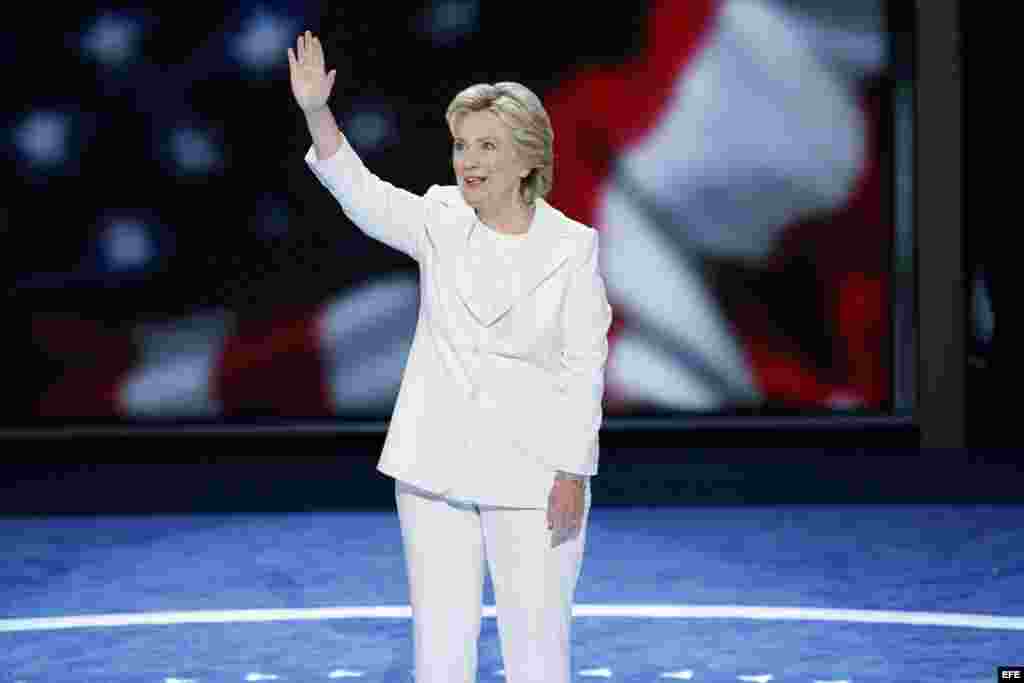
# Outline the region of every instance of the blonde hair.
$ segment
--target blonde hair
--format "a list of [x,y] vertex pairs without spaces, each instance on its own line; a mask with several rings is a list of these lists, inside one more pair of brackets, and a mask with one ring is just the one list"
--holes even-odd
[[449,127],[453,132],[456,119],[470,112],[490,111],[509,127],[518,152],[532,171],[522,180],[520,192],[525,203],[532,204],[539,197],[545,197],[551,189],[553,182],[553,131],[549,117],[539,98],[525,86],[514,82],[502,82],[493,84],[482,83],[470,86],[455,96],[445,112]]

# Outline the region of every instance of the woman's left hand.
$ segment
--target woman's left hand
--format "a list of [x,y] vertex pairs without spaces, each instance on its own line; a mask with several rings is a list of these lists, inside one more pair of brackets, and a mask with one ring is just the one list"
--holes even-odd
[[584,510],[584,482],[580,480],[556,480],[549,495],[547,519],[549,528],[557,532],[569,531],[571,535],[580,528]]

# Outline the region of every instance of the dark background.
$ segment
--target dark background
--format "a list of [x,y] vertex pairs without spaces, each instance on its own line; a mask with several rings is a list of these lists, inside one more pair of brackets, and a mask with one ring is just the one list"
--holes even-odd
[[[133,355],[143,325],[179,322],[189,316],[223,311],[269,330],[359,286],[397,274],[416,275],[414,262],[354,229],[302,161],[310,136],[292,99],[282,52],[300,28],[311,27],[323,38],[329,68],[339,69],[331,107],[370,168],[395,184],[420,194],[432,183],[453,183],[443,105],[467,83],[518,80],[544,96],[584,70],[611,69],[644,57],[651,3],[620,3],[586,15],[525,20],[514,6],[463,2],[358,3],[338,8],[311,1],[232,6],[209,2],[197,9],[157,12],[125,6],[39,12],[27,25],[46,23],[55,44],[42,49],[32,31],[12,31],[6,50],[20,58],[31,55],[35,73],[19,82],[18,102],[5,114],[13,142],[34,114],[54,111],[65,117],[67,157],[57,164],[36,164],[15,144],[7,144],[10,199],[6,217],[4,270],[10,331],[4,340],[19,365],[5,392],[4,422],[10,427],[57,429],[69,423],[131,424],[139,415],[108,415],[94,405],[106,382],[141,364]],[[747,346],[768,348],[799,371],[840,387],[855,383],[843,331],[830,316],[834,282],[822,279],[845,246],[829,246],[824,227],[795,226],[770,265],[751,267],[707,256],[703,268],[716,298],[728,317],[764,319],[769,329]],[[910,302],[913,284],[887,273],[893,254],[893,87],[912,78],[913,19],[899,2],[887,10],[891,66],[861,93],[879,106],[879,146],[868,150],[880,167],[879,204],[833,229],[846,245],[853,231],[863,232],[847,269],[875,270],[889,288],[877,305],[882,319],[896,300]],[[829,415],[834,412],[909,417],[909,406],[897,404],[884,386],[857,409],[836,408],[807,389],[778,393],[764,386],[765,403],[739,413]],[[261,67],[246,66],[232,51],[261,12],[270,13],[288,38]],[[143,223],[150,250],[143,263],[112,265],[105,229],[118,220]],[[105,60],[87,47],[89,30],[127,16],[138,31],[128,58]],[[232,424],[316,416],[302,406],[285,415],[256,403],[212,418]],[[892,356],[884,347],[860,352],[859,365],[875,364],[895,382],[903,355]],[[686,417],[670,405],[606,405],[608,416],[652,415]],[[192,140],[193,155],[211,154],[209,164],[193,169],[174,159],[176,135]],[[390,125],[376,141],[362,142],[358,120],[370,111]],[[375,403],[366,415],[347,407],[332,417],[387,419],[387,407]],[[169,402],[159,416],[183,422],[206,420]],[[802,8],[823,6],[842,20],[842,4],[789,2]],[[276,390],[298,395],[308,389],[297,385]],[[468,14],[466,33],[458,31],[460,12]],[[912,341],[900,335],[888,343],[908,347]],[[627,108],[635,104],[616,101],[605,106]],[[442,23],[433,33],[425,27],[433,20]]]
[[[9,415],[25,415],[25,401],[41,379],[61,372],[18,332],[35,311],[74,311],[118,322],[127,307],[152,316],[179,315],[213,300],[241,308],[267,305],[278,297],[311,299],[365,277],[356,263],[375,271],[409,267],[402,256],[347,231],[323,225],[318,218],[332,203],[310,180],[299,155],[308,142],[284,80],[218,78],[211,59],[195,57],[216,26],[227,24],[222,8],[207,4],[175,20],[163,17],[148,49],[160,57],[154,73],[177,72],[181,90],[156,89],[152,106],[138,112],[137,94],[116,76],[85,64],[20,71],[18,96],[3,113],[10,125],[37,102],[60,105],[82,113],[72,137],[83,142],[82,155],[42,182],[12,157],[7,185],[18,189],[4,211],[0,257],[9,289],[8,357],[14,359],[4,395]],[[838,420],[827,424],[682,420],[675,431],[613,429],[603,436],[602,476],[595,480],[595,501],[724,500],[747,501],[861,499],[921,500],[1010,499],[1015,495],[1016,454],[1010,450],[918,450],[924,430],[941,430],[936,417],[946,411],[946,424],[964,423],[955,406],[968,407],[969,444],[1008,445],[992,435],[1001,384],[985,360],[971,366],[967,399],[931,391],[922,378],[919,395],[932,411],[887,422]],[[7,431],[0,445],[4,457],[4,513],[230,509],[389,504],[390,480],[371,471],[384,436],[276,426],[246,435],[235,429],[218,435],[136,431],[62,431],[56,422],[45,432]],[[205,116],[227,140],[231,163],[259,169],[251,185],[276,198],[285,186],[290,215],[287,235],[269,239],[259,225],[265,214],[220,172],[199,180],[180,177],[170,184],[156,157],[153,130]],[[70,288],[66,276],[82,264],[99,216],[112,205],[161,212],[155,223],[173,226],[160,270],[115,285],[90,279],[88,267]],[[579,42],[593,41],[590,58],[613,60],[635,48],[641,27],[636,14],[612,6],[586,18],[593,30],[570,33]],[[438,150],[421,158],[448,174],[446,133],[435,109],[398,101],[403,108],[399,126],[436,126]],[[62,49],[28,30],[13,32],[0,49],[9,62],[27,67],[27,55],[52,59]],[[563,54],[533,73],[537,83],[558,77],[549,65],[569,62],[587,49],[562,37],[551,42],[551,54]],[[403,41],[376,40],[378,54],[364,56],[377,67],[408,68]],[[58,16],[46,11],[50,37],[72,35],[86,18],[63,9]],[[204,88],[226,101],[246,101],[233,118],[196,104]],[[353,27],[390,17],[386,7],[363,6],[344,10]],[[404,154],[380,151],[377,162],[394,168],[396,182],[417,190],[424,182],[401,176]],[[991,354],[990,343],[974,341],[966,305],[960,322],[942,323],[967,332],[971,351],[979,357]],[[25,273],[59,273],[61,286],[14,287]],[[330,252],[357,244],[361,255],[339,269]],[[81,172],[91,159],[102,159],[107,171],[96,178]],[[419,79],[425,88],[449,92],[454,85]],[[498,64],[480,76],[493,81],[504,76]],[[306,8],[306,16],[335,22],[318,8]],[[491,66],[504,52],[481,46]],[[81,107],[85,95],[104,107]],[[290,282],[286,291],[273,285],[279,276]],[[360,87],[359,96],[386,97]],[[190,275],[167,281],[172,270]],[[41,23],[44,11],[30,8]]]

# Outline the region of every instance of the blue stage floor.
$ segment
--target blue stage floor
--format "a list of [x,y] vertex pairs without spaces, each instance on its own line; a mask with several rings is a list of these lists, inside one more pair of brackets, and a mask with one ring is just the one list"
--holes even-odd
[[[576,603],[573,642],[575,681],[819,682],[994,681],[997,666],[1024,662],[1024,506],[934,505],[594,507]],[[248,681],[324,681],[344,679],[403,683],[411,681],[411,640],[407,588],[397,516],[392,512],[313,512],[309,513],[0,518],[0,683],[210,683]],[[503,681],[495,620],[489,609],[480,642],[480,681]],[[494,605],[489,579],[484,603]]]

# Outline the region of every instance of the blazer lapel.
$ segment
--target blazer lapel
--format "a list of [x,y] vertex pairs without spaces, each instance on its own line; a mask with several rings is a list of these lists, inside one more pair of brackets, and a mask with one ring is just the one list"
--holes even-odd
[[478,232],[488,229],[473,217],[467,221],[467,227],[456,269],[456,289],[463,303],[482,326],[490,326],[497,322],[518,302],[532,293],[534,289],[555,272],[571,256],[574,245],[564,220],[557,211],[540,197],[526,243],[522,245],[524,266],[518,287],[483,296],[482,292],[491,290],[475,284],[494,276],[486,271],[480,260],[480,249],[486,236]]

